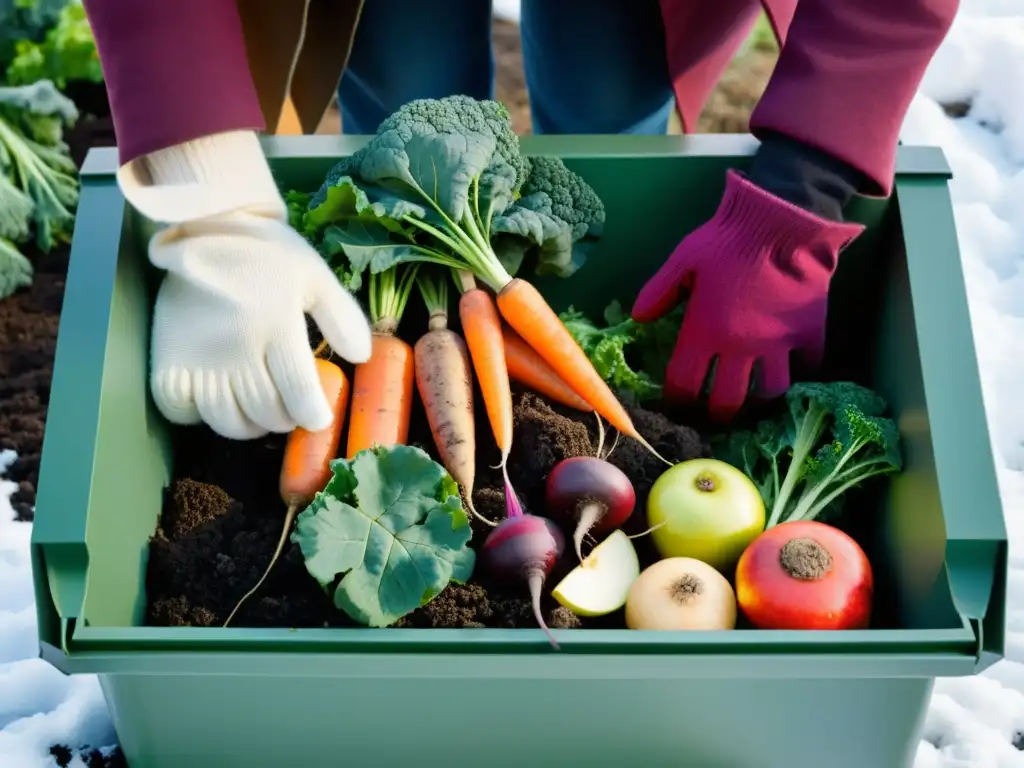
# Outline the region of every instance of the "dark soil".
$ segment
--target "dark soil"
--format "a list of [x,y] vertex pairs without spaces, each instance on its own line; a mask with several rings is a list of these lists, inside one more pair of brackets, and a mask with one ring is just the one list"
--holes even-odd
[[[35,276],[32,286],[0,302],[0,449],[14,449],[19,458],[6,475],[20,485],[12,500],[19,520],[32,520],[44,426],[46,417],[59,317],[63,300],[68,261],[69,246],[64,245],[45,255],[25,250],[35,267]],[[80,164],[90,146],[108,146],[113,144],[113,136],[108,119],[82,118],[66,136],[74,161]]]
[[128,764],[123,754],[119,748],[112,751],[106,755],[98,749],[73,750],[65,745],[52,745],[49,751],[54,760],[55,765],[64,768],[70,766],[76,755],[87,768],[128,768]]
[[[260,579],[280,536],[284,510],[276,488],[283,446],[280,436],[246,442],[225,441],[203,427],[181,429],[177,452],[179,468],[167,494],[164,511],[151,547],[147,586],[150,602],[147,622],[154,625],[211,626],[223,623],[239,598]],[[544,486],[548,472],[558,460],[596,452],[597,430],[594,417],[557,406],[532,393],[517,391],[514,400],[516,438],[509,465],[511,479],[526,510],[542,514]],[[289,543],[268,580],[237,614],[233,625],[274,627],[352,626],[346,615],[332,607],[317,583],[307,574],[299,547]],[[526,590],[473,581],[466,585],[450,585],[440,596],[398,622],[397,627],[531,627],[535,625]],[[478,441],[480,448],[474,503],[480,514],[497,521],[504,516],[505,499],[500,471],[489,468],[499,460],[479,396]],[[709,454],[696,432],[648,411],[632,410],[635,423],[661,454],[673,462]],[[631,533],[646,529],[645,503],[651,484],[664,468],[658,460],[626,438],[621,440],[609,459],[634,480],[638,498],[637,509],[626,528]],[[621,617],[601,621],[580,619],[547,597],[544,604],[545,618],[553,628],[570,628],[621,621]],[[424,418],[416,414],[409,441],[435,454]],[[479,547],[491,528],[475,520],[472,546]],[[647,537],[636,541],[643,561],[655,560]],[[565,557],[552,582],[572,566],[571,557]]]

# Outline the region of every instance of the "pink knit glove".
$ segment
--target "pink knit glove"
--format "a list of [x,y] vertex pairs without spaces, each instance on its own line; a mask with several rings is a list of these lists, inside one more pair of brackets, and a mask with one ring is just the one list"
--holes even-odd
[[719,358],[707,407],[712,417],[723,422],[731,419],[746,401],[755,361],[760,370],[754,397],[769,400],[783,394],[790,385],[789,356],[793,350],[801,354],[811,370],[819,367],[823,353],[828,290],[840,250],[864,230],[862,225],[827,221],[765,192],[736,171],[730,171],[718,210],[709,221],[686,237],[642,290],[633,307],[632,316],[637,322],[653,322],[677,305],[683,288],[690,294],[673,356],[666,372],[665,398],[674,401],[696,401],[713,359]]

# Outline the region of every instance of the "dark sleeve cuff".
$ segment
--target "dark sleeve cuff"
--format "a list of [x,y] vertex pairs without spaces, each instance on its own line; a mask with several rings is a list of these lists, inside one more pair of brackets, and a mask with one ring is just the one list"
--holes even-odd
[[837,222],[843,221],[843,210],[857,190],[868,183],[866,177],[851,166],[811,146],[774,132],[764,135],[752,163],[748,178],[756,185],[777,197],[825,219]]

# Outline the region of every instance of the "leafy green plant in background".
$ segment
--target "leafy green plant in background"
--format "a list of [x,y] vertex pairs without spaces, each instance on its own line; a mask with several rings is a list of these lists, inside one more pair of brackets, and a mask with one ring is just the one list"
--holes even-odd
[[18,44],[23,41],[38,43],[43,41],[48,30],[56,24],[63,8],[67,4],[67,0],[0,0],[0,72],[5,72],[15,56]]
[[40,251],[48,253],[56,244],[70,240],[79,193],[77,170],[63,140],[63,128],[77,119],[78,113],[74,103],[60,93],[50,80],[42,80],[30,85],[14,87],[0,87],[0,300],[32,282],[33,267],[18,247],[33,240]]
[[46,31],[42,40],[24,39],[16,41],[13,58],[8,65],[6,73],[8,83],[12,85],[26,85],[45,79],[51,80],[60,89],[65,89],[69,82],[80,81],[99,83],[104,81],[95,42],[81,0],[71,0],[60,11],[53,26]]

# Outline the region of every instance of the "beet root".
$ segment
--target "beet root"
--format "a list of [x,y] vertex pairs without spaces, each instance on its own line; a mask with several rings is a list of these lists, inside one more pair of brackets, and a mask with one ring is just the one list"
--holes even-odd
[[587,456],[580,456],[563,460],[554,467],[548,477],[546,487],[546,500],[549,513],[555,516],[575,521],[576,525],[573,538],[577,558],[582,561],[582,541],[591,530],[605,531],[621,527],[631,515],[636,505],[636,495],[632,482],[619,468],[600,458]]
[[546,579],[564,550],[564,537],[556,525],[546,518],[527,514],[507,518],[492,531],[484,542],[480,551],[481,565],[492,578],[504,582],[525,582],[530,591],[533,611],[538,624],[556,650],[560,648],[543,619],[540,603],[541,593]]

